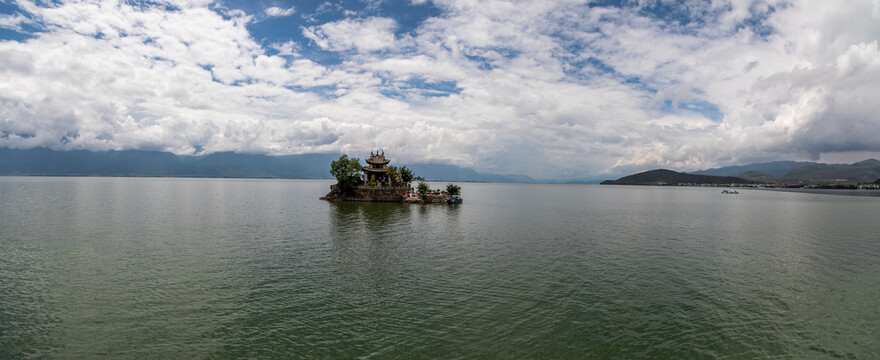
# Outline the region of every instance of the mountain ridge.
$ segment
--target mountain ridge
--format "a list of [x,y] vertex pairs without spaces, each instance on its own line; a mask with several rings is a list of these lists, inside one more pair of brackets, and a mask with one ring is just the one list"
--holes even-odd
[[[611,184],[642,184],[655,185],[681,183],[717,183],[715,179],[688,178],[682,175],[725,177],[729,180],[738,179],[751,183],[770,184],[784,184],[788,185],[801,184],[817,185],[830,184],[850,185],[868,183],[875,183],[880,180],[880,160],[874,159],[868,159],[850,164],[830,164],[806,162],[783,161],[742,165],[681,173],[663,169],[647,171],[623,177],[617,180],[609,180],[602,183]],[[709,175],[711,174],[734,174],[732,175]],[[728,181],[733,184],[738,182]]]
[[[168,152],[143,150],[97,151],[77,150],[59,151],[43,148],[21,149],[0,148],[0,175],[67,176],[184,177],[235,178],[331,179],[330,163],[342,154],[320,153],[277,156],[228,152],[218,152],[205,155],[178,155]],[[443,164],[402,164],[413,170],[416,175],[434,181],[513,182],[536,182],[532,178],[522,175],[505,175],[480,173],[473,169]]]
[[736,177],[707,175],[696,175],[687,173],[683,173],[665,169],[656,169],[635,174],[623,177],[616,180],[607,180],[602,182],[603,185],[654,185],[703,184],[719,185],[726,184],[752,184],[752,181]]
[[793,170],[782,177],[782,181],[788,183],[808,183],[812,184],[821,183],[836,183],[840,184],[873,182],[880,177],[880,160],[874,159],[868,159],[850,164],[817,164],[804,167]]
[[737,176],[750,171],[755,171],[779,178],[781,178],[791,171],[800,168],[820,163],[812,162],[784,161],[774,161],[772,162],[754,163],[743,165],[738,165],[694,171],[686,172],[690,174],[701,175],[728,176]]

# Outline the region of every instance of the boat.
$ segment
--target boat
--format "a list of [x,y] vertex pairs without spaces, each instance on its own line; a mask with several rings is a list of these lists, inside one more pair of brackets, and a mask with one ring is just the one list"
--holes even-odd
[[738,191],[734,190],[728,190],[726,189],[721,192],[724,194],[739,194]]

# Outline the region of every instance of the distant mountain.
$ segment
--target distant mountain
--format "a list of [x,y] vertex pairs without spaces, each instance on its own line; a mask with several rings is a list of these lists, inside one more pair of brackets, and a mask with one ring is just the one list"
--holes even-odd
[[697,175],[682,173],[664,169],[658,169],[644,172],[624,177],[617,180],[610,180],[604,181],[600,184],[607,185],[665,185],[688,184],[749,184],[755,182],[737,177],[723,176]]
[[566,184],[599,184],[605,180],[585,179],[574,179],[572,180],[567,180],[559,182],[559,183]]
[[535,182],[535,180],[525,175],[508,175],[488,174],[480,173],[472,169],[460,167],[452,165],[438,164],[411,164],[413,165],[404,164],[418,176],[425,178],[426,180],[441,181],[461,181],[484,182],[513,183],[526,183]]
[[779,183],[781,182],[779,178],[768,174],[756,171],[748,171],[739,175],[735,177],[737,177],[748,180],[758,183],[768,184]]
[[78,150],[70,151],[55,151],[43,148],[20,150],[1,148],[0,153],[0,174],[7,175],[84,175],[107,176],[172,176],[179,175],[185,172],[185,167],[180,158],[171,153],[151,151],[118,151],[96,152]]
[[339,154],[317,154],[282,156],[278,157],[263,155],[239,154],[228,152],[199,156],[179,156],[166,152],[133,150],[92,152],[80,150],[72,151],[57,151],[41,148],[22,150],[1,148],[0,153],[0,175],[124,176],[166,176],[276,178],[330,178],[329,169],[329,162],[337,158]]
[[[330,163],[339,158],[340,154],[310,154],[275,156],[222,152],[199,156],[180,156],[167,152],[134,150],[116,151],[57,151],[41,148],[23,150],[0,148],[0,175],[99,176],[159,176],[204,177],[267,178],[289,178],[330,179]],[[535,182],[531,178],[521,175],[500,175],[479,173],[472,169],[440,164],[415,164],[409,167],[418,176],[437,181],[523,182]],[[408,165],[391,163],[395,165]]]
[[689,172],[690,174],[701,175],[728,176],[738,176],[747,172],[754,171],[781,178],[793,170],[813,165],[817,165],[819,163],[811,162],[781,161],[775,161],[773,162],[758,163],[736,166],[732,166],[696,171]]
[[862,161],[848,165],[838,164],[831,165],[825,164],[817,164],[792,170],[783,177],[782,181],[786,183],[834,183],[838,184],[843,183],[869,183],[880,177],[880,160],[872,159]]
[[733,166],[690,172],[690,174],[703,175],[734,176],[760,183],[799,184],[849,184],[874,182],[880,174],[880,161],[873,159],[870,159],[851,164],[827,164],[811,162],[782,161]]

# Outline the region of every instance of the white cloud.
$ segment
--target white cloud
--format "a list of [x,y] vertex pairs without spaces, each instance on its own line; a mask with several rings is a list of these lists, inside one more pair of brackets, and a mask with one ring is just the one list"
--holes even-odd
[[21,14],[15,13],[17,14],[0,14],[0,28],[3,28],[15,31],[22,32],[24,31],[21,26],[24,24],[30,24],[34,23],[29,19]]
[[324,49],[335,51],[355,50],[360,51],[372,51],[385,49],[390,47],[394,44],[396,23],[392,18],[372,17],[365,19],[346,19],[317,26],[310,27],[303,29],[303,34]]
[[[0,25],[17,30],[24,23],[44,30],[26,41],[0,41],[0,146],[105,149],[142,148],[192,153],[197,146],[207,152],[228,150],[277,154],[334,151],[361,154],[372,148],[386,148],[398,162],[440,161],[505,173],[525,173],[538,177],[571,177],[663,167],[687,170],[759,160],[817,158],[880,152],[880,117],[875,98],[880,91],[880,11],[876,1],[806,1],[783,4],[777,1],[723,0],[668,3],[701,20],[680,26],[645,14],[655,5],[644,1],[641,8],[589,7],[577,1],[531,2],[437,0],[441,15],[424,21],[414,31],[398,35],[398,22],[386,17],[346,18],[301,29],[304,35],[320,49],[337,52],[342,61],[332,66],[307,57],[309,44],[292,40],[266,44],[269,53],[249,34],[250,14],[213,7],[210,2],[168,2],[174,9],[157,6],[136,7],[120,2],[69,2],[48,8],[22,1],[23,14],[0,17]],[[292,9],[269,8],[264,16],[287,16]],[[716,106],[721,119],[699,113]]]
[[265,15],[269,17],[283,17],[292,15],[295,11],[294,7],[288,8],[270,7],[265,10]]

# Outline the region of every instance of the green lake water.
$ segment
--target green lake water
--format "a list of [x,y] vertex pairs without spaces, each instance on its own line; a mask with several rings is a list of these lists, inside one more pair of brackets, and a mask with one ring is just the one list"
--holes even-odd
[[329,190],[330,181],[217,179],[0,177],[0,359],[34,358],[179,359],[300,358],[314,359],[463,358],[532,359],[633,358],[880,358],[880,200],[876,198],[750,190],[727,196],[716,188],[575,185],[461,184],[465,204],[449,206],[384,203],[328,203],[317,199]]

